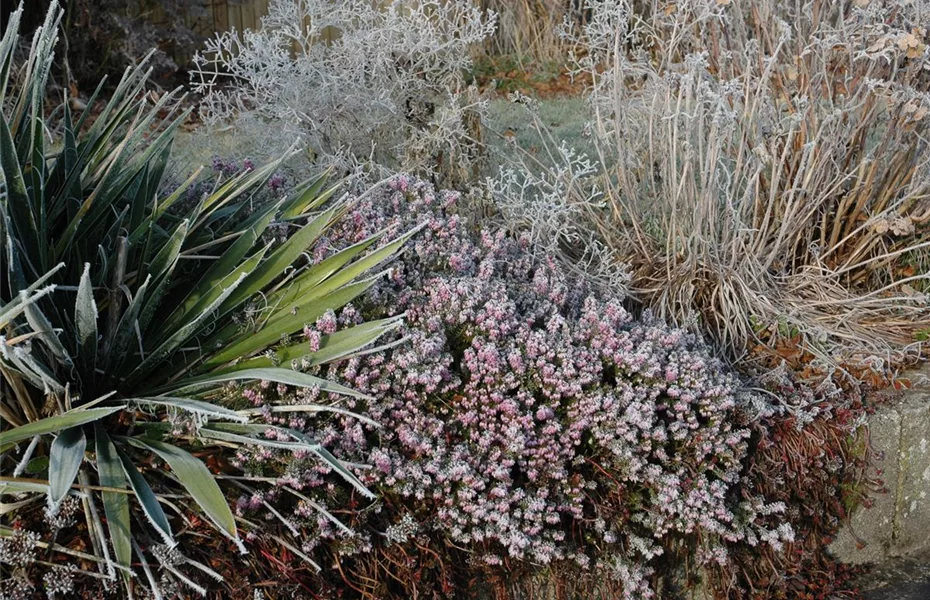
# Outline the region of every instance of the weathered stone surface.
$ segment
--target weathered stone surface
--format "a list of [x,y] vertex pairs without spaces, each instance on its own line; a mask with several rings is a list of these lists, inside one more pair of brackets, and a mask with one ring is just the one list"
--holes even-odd
[[870,436],[878,457],[875,466],[883,471],[882,478],[890,493],[876,496],[870,509],[861,508],[852,516],[850,525],[841,530],[830,548],[834,555],[844,562],[858,564],[880,562],[886,558],[893,546],[894,519],[896,500],[894,491],[899,477],[899,463],[898,459],[901,424],[900,414],[893,410],[883,410],[871,418],[869,424]]
[[924,553],[909,557],[897,559],[868,570],[869,571],[858,579],[865,600],[925,600],[930,599],[930,553]]
[[901,394],[879,409],[868,421],[874,448],[880,452],[876,467],[884,471],[883,477],[888,493],[875,498],[872,508],[860,508],[851,518],[851,526],[841,531],[830,549],[841,561],[855,564],[868,563],[880,563],[890,558],[915,555],[930,550],[930,365],[912,374],[913,388]]
[[899,460],[899,474],[897,490],[897,502],[894,527],[894,544],[892,550],[893,555],[906,555],[930,548],[930,393],[925,394],[915,393],[901,410],[901,430]]

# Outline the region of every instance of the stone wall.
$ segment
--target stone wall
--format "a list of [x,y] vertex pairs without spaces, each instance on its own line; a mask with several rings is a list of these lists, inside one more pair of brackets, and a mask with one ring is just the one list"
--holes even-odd
[[897,396],[880,408],[869,420],[870,433],[874,448],[879,452],[876,467],[883,470],[882,478],[889,493],[876,497],[871,508],[861,508],[852,516],[850,525],[840,532],[830,549],[842,561],[855,564],[880,563],[892,558],[907,556],[930,550],[930,365],[910,376],[913,387]]

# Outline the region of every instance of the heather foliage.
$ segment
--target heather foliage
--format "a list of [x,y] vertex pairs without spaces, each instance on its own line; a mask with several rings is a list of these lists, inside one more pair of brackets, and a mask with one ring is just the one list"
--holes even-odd
[[[784,506],[737,493],[749,438],[748,406],[735,381],[693,336],[648,318],[636,322],[616,299],[602,298],[561,272],[554,261],[539,260],[529,251],[527,238],[488,230],[474,236],[455,208],[456,194],[437,194],[429,185],[400,176],[385,190],[362,199],[314,252],[316,261],[383,228],[403,230],[412,222],[429,222],[424,232],[412,242],[389,280],[375,287],[363,303],[323,317],[304,332],[310,344],[367,318],[406,312],[407,319],[396,335],[405,343],[332,365],[326,374],[374,397],[371,401],[347,404],[382,424],[380,430],[349,419],[335,419],[324,430],[310,430],[347,461],[371,463],[372,469],[358,471],[361,479],[384,495],[385,507],[353,514],[360,536],[352,538],[301,504],[287,518],[316,530],[316,539],[339,560],[364,562],[372,553],[390,554],[392,548],[432,543],[443,554],[455,546],[468,548],[476,565],[569,563],[605,574],[631,598],[651,597],[656,558],[685,545],[703,562],[726,562],[728,543],[768,544],[777,549],[793,534],[776,516]],[[308,469],[266,449],[256,452],[243,449],[237,463],[254,474],[281,474],[284,485],[328,503],[336,491],[320,466]],[[255,405],[304,403],[307,397],[269,386],[248,392]],[[268,413],[269,422],[309,428],[305,421]],[[263,496],[241,500],[240,510],[263,509]]]
[[838,562],[825,548],[853,510],[861,505],[870,506],[870,497],[881,490],[880,473],[870,466],[874,458],[870,445],[868,429],[863,426],[864,399],[859,390],[837,388],[835,378],[825,378],[814,386],[784,368],[757,377],[762,386],[790,402],[791,410],[768,415],[754,425],[754,446],[746,462],[746,486],[771,501],[785,504],[785,516],[792,525],[795,538],[780,551],[767,547],[736,546],[731,548],[730,559],[707,570],[706,579],[715,590],[728,590],[730,597],[755,599],[811,597],[854,597],[855,583],[850,580],[856,568]]
[[233,121],[256,149],[268,150],[300,136],[320,162],[345,164],[372,157],[380,164],[427,172],[468,173],[477,156],[480,117],[485,103],[464,85],[463,74],[470,64],[469,50],[494,30],[495,14],[477,9],[468,0],[372,3],[366,0],[273,0],[259,30],[219,34],[196,59],[192,77],[195,91],[205,94],[200,112],[208,124]]

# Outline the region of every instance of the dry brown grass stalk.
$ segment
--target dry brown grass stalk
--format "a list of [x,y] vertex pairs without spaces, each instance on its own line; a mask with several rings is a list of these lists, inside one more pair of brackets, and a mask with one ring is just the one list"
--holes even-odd
[[578,66],[593,75],[592,103],[607,209],[576,198],[585,205],[592,224],[608,246],[631,262],[631,291],[658,314],[676,323],[695,323],[737,358],[753,345],[783,336],[798,337],[809,351],[828,361],[921,353],[921,339],[930,327],[926,262],[930,250],[930,53],[927,49],[930,1],[909,2],[800,0],[796,2],[697,0],[672,4],[598,0],[590,2],[591,22],[581,30]]
[[569,46],[559,35],[558,31],[566,17],[577,20],[583,18],[583,13],[579,9],[577,0],[480,0],[483,9],[495,11],[498,15],[498,29],[485,44],[485,52],[491,56],[514,55],[521,61],[563,61]]

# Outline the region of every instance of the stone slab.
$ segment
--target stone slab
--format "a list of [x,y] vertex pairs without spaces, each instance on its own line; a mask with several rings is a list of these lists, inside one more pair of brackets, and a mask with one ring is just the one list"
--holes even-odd
[[926,395],[914,394],[913,398],[915,402],[901,410],[901,432],[899,458],[899,474],[897,492],[897,499],[892,556],[905,556],[924,550],[930,549],[930,392]]
[[876,496],[871,508],[860,508],[852,515],[850,527],[842,529],[830,549],[841,561],[853,564],[880,563],[893,558],[911,556],[930,551],[930,364],[911,374],[912,389],[899,394],[878,409],[868,422],[872,443],[878,454],[875,466],[883,471],[883,480],[889,493]]
[[894,541],[894,521],[896,501],[895,491],[899,477],[899,462],[898,458],[901,426],[901,416],[896,410],[882,410],[871,417],[868,424],[872,445],[876,452],[875,467],[882,470],[882,478],[889,493],[878,495],[872,499],[873,504],[869,509],[861,508],[852,515],[849,525],[840,530],[835,540],[830,547],[831,552],[842,561],[851,564],[878,563],[885,559],[891,551]]
[[930,552],[893,560],[871,569],[858,579],[864,600],[930,600]]

